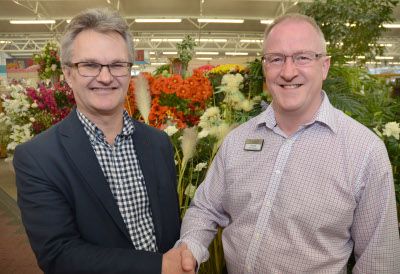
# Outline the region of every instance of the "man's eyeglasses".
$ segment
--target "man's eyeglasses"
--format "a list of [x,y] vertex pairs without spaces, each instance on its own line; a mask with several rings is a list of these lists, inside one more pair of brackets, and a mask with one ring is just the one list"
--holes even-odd
[[120,77],[130,75],[130,71],[132,66],[132,63],[128,62],[118,62],[104,65],[102,64],[91,62],[80,62],[76,63],[71,63],[72,67],[75,67],[80,75],[84,77],[97,77],[100,73],[103,67],[107,67],[111,75],[116,77]]
[[306,66],[311,64],[316,60],[326,55],[323,53],[317,53],[313,52],[309,51],[311,52],[302,52],[296,53],[292,55],[286,55],[279,53],[269,53],[265,54],[262,58],[263,63],[267,66],[274,67],[282,67],[286,61],[286,57],[291,57],[293,62],[296,66]]

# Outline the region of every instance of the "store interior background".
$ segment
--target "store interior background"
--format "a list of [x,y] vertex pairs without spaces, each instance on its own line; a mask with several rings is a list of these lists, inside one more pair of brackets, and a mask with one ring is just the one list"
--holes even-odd
[[[263,32],[266,26],[260,20],[270,20],[283,13],[297,11],[299,2],[312,2],[312,0],[295,1],[287,0],[276,1],[268,0],[137,0],[93,0],[89,1],[73,0],[26,0],[0,0],[0,77],[7,79],[6,59],[13,59],[30,58],[35,53],[39,53],[48,41],[59,41],[65,27],[73,16],[86,8],[97,7],[111,7],[118,10],[126,18],[134,37],[134,45],[136,50],[143,50],[145,57],[145,62],[138,62],[134,65],[132,73],[136,74],[140,71],[153,71],[157,66],[169,62],[170,58],[176,57],[176,45],[185,35],[189,35],[197,40],[196,53],[189,65],[189,69],[206,64],[216,65],[229,63],[242,64],[261,57]],[[400,74],[400,28],[388,28],[379,42],[385,45],[385,53],[382,59],[375,60],[367,65],[372,73],[383,73]],[[48,19],[55,20],[54,24],[11,24],[9,20],[27,20]],[[198,19],[241,19],[244,23],[200,23]],[[152,19],[180,19],[180,22],[168,23],[140,23],[138,19]],[[11,75],[15,77],[36,78],[36,72],[26,72],[22,74]],[[394,13],[395,23],[400,23],[400,7],[396,6]]]

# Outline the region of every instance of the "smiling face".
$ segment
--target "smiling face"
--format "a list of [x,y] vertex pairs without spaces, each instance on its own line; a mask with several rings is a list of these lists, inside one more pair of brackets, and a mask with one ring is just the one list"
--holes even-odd
[[[318,109],[321,103],[321,96],[322,83],[326,78],[330,65],[330,61],[328,57],[322,57],[313,61],[306,66],[296,66],[293,62],[292,58],[288,57],[282,66],[268,66],[264,63],[263,67],[266,78],[266,83],[273,98],[272,106],[276,114],[281,117],[290,116],[295,116],[301,121],[306,122],[310,120]],[[289,56],[301,52],[307,52],[324,53],[324,46],[321,38],[317,31],[307,22],[294,19],[287,19],[274,26],[264,41],[264,53],[280,53]]]
[[[119,77],[115,77],[111,75],[107,67],[103,67],[97,77],[85,77],[80,75],[75,67],[64,67],[64,74],[67,82],[73,90],[78,110],[84,114],[91,120],[96,120],[97,117],[117,115],[122,115],[125,97],[128,89],[130,79],[130,75]],[[109,64],[117,62],[129,62],[128,52],[128,48],[122,36],[115,32],[102,33],[92,30],[85,30],[77,35],[72,45],[72,54],[71,63],[86,62],[93,62],[101,64]]]

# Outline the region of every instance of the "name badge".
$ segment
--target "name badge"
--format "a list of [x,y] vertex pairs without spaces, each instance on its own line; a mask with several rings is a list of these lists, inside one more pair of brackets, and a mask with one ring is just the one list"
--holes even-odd
[[262,149],[264,140],[262,139],[247,139],[245,142],[244,150],[251,151],[261,151]]

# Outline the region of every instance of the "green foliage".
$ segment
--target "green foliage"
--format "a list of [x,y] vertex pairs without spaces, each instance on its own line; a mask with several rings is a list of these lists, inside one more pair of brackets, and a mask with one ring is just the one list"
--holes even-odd
[[[349,60],[357,60],[357,56],[366,56],[366,61],[374,57],[383,53],[383,47],[379,46],[377,42],[385,30],[381,24],[394,21],[392,17],[393,10],[399,1],[397,0],[337,0],[317,0],[310,3],[300,3],[299,6],[301,12],[314,18],[321,28],[329,44],[327,48],[328,52],[332,57],[333,62],[343,63]],[[345,56],[348,56],[347,60]]]
[[255,59],[255,60],[248,63],[248,74],[245,82],[244,85],[249,85],[247,86],[249,87],[244,89],[248,91],[248,96],[253,96],[262,95],[263,91],[263,86],[264,80],[261,60],[257,59]]
[[178,54],[178,59],[185,65],[187,65],[191,60],[194,53],[194,48],[196,45],[195,41],[190,35],[186,35],[180,44],[178,42],[176,46]]
[[[400,97],[391,97],[391,87],[386,84],[384,80],[368,74],[366,69],[354,67],[338,66],[332,66],[323,87],[327,93],[333,105],[366,126],[375,131],[379,131],[389,122],[399,121],[400,113]],[[381,135],[381,137],[385,143],[393,169],[397,203],[400,204],[400,141],[392,137]]]
[[170,65],[168,64],[164,64],[166,65],[162,65],[158,67],[154,70],[152,74],[155,76],[159,75],[163,75],[166,71],[168,73],[170,69]]
[[34,62],[40,66],[38,71],[40,79],[45,79],[58,78],[62,73],[61,65],[59,56],[58,52],[59,50],[57,44],[53,42],[48,42],[45,46],[40,54],[34,55]]

